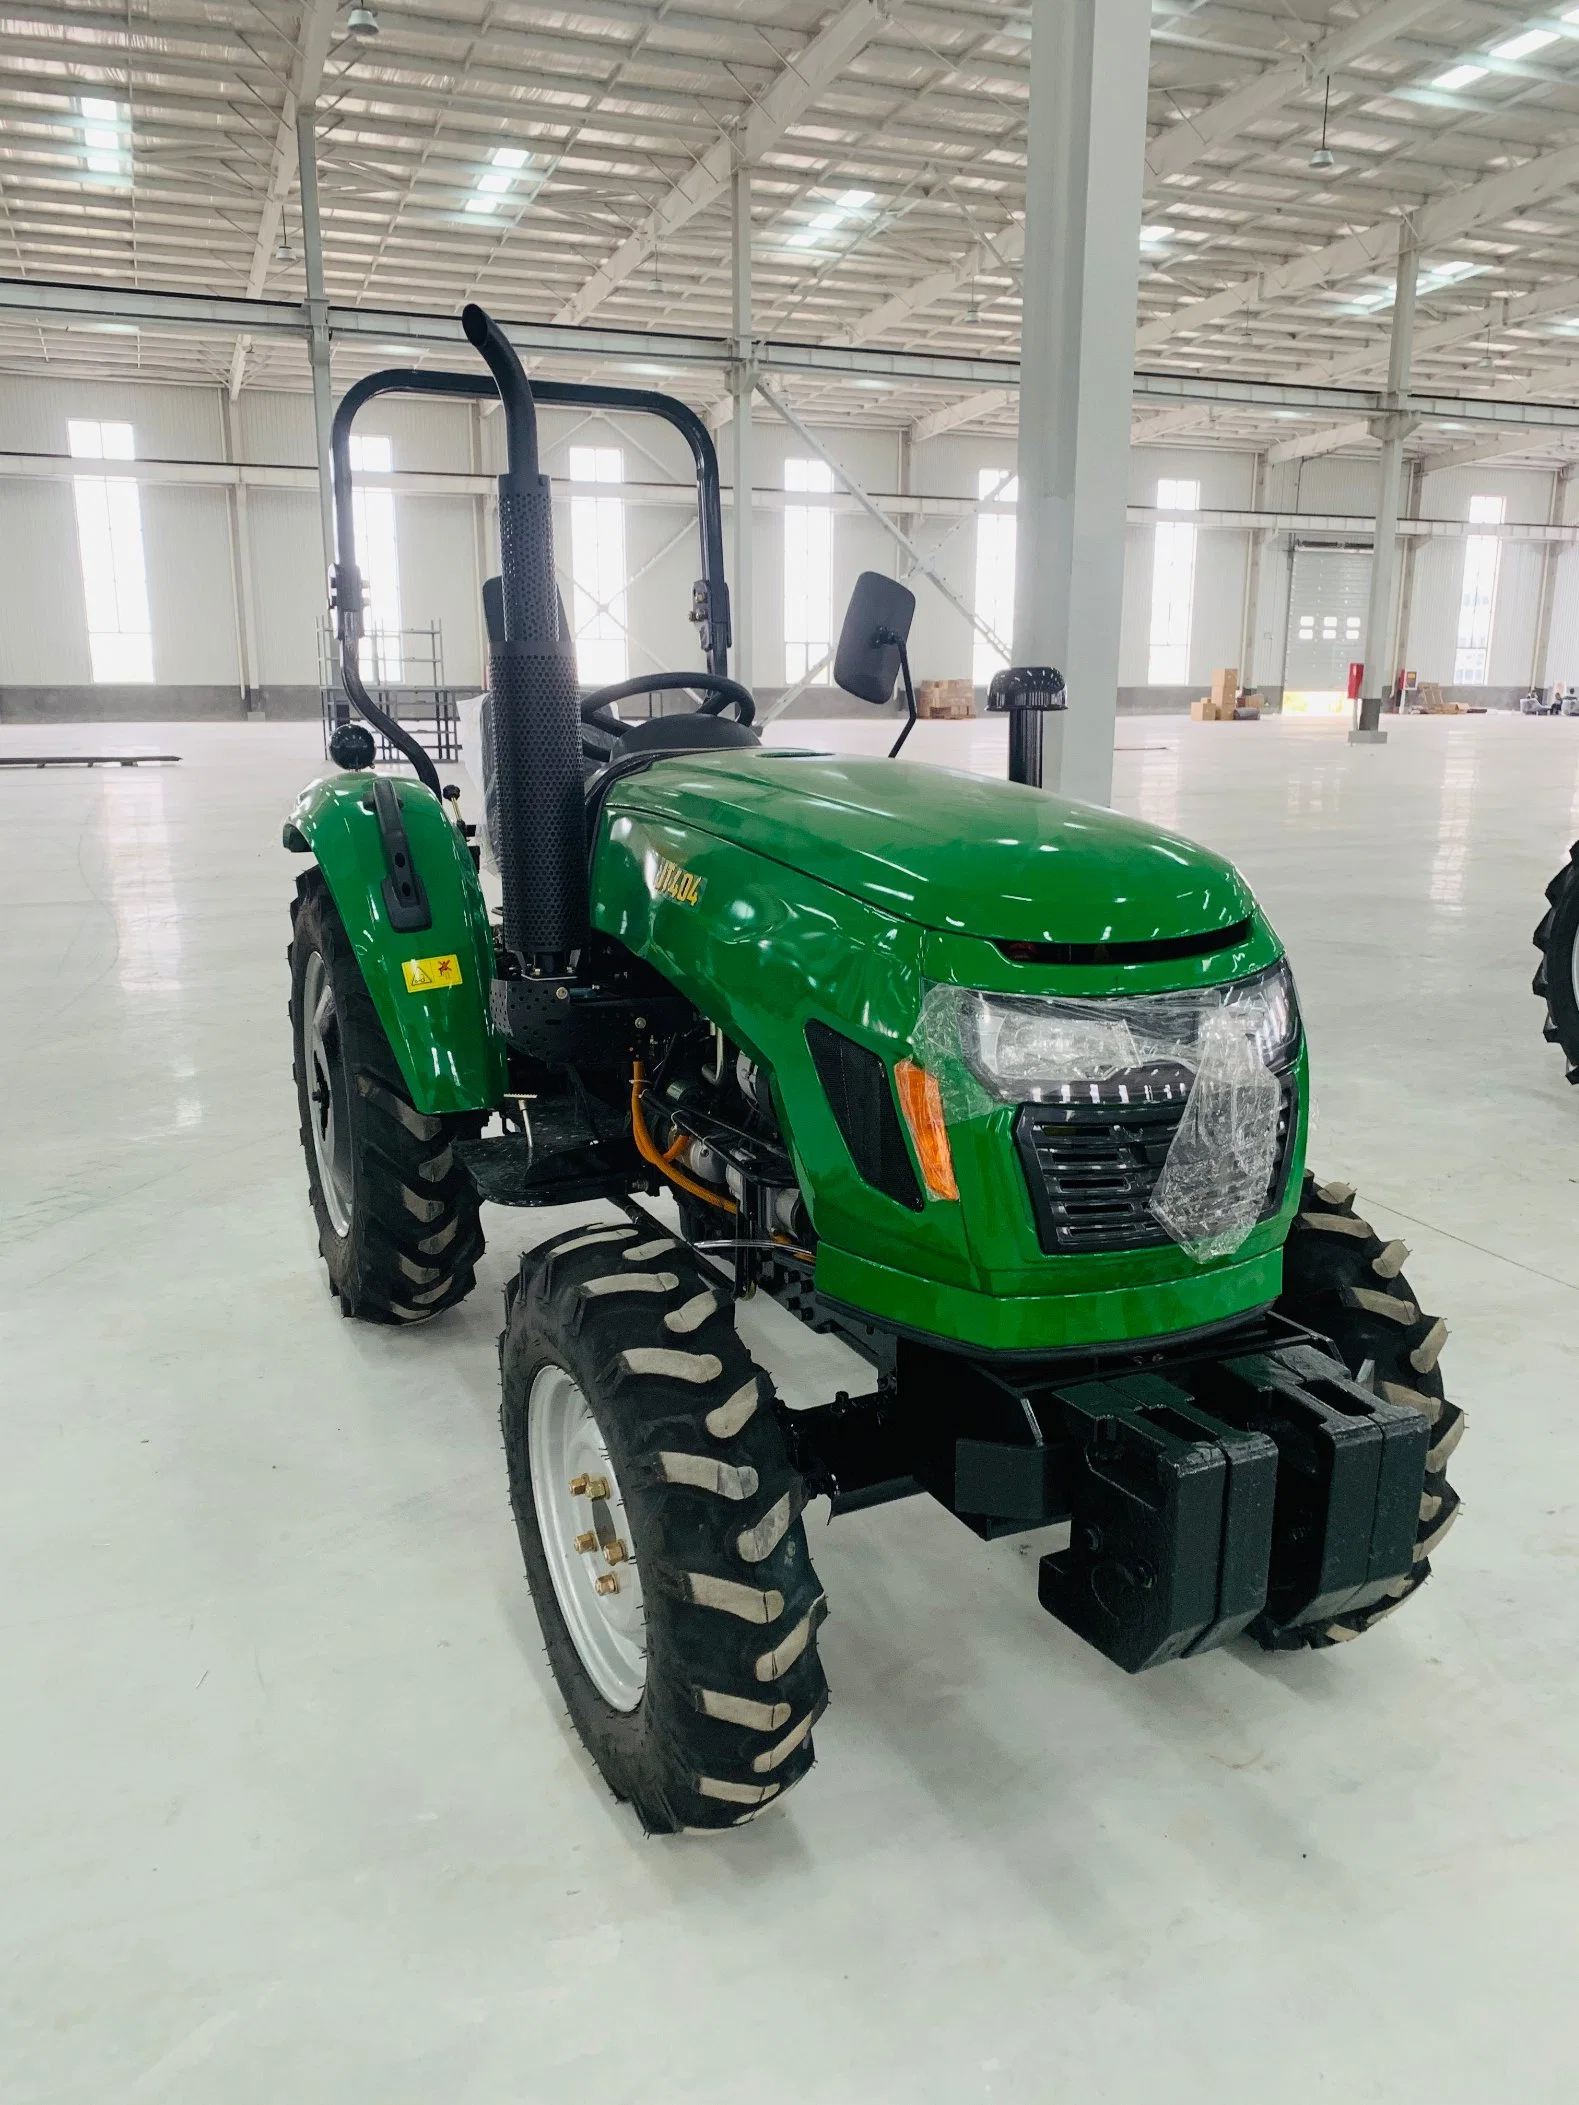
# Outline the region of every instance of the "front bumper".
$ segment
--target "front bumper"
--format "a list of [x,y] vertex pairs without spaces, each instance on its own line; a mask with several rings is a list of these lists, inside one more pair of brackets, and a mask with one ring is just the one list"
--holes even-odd
[[1271,1316],[1194,1346],[1013,1368],[900,1342],[892,1375],[870,1399],[789,1414],[789,1435],[810,1490],[831,1496],[835,1513],[926,1490],[984,1538],[1069,1521],[1069,1545],[1040,1560],[1039,1599],[1053,1615],[1129,1672],[1214,1648],[1248,1628],[1269,1647],[1294,1643],[1405,1590],[1411,1578],[1430,1427],[1420,1411],[1383,1401],[1351,1380],[1325,1341]]

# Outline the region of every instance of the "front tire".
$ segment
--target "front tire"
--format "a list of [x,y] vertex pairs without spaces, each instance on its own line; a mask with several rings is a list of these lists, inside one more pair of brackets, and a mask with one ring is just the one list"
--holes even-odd
[[1431,1576],[1430,1558],[1458,1516],[1461,1504],[1446,1475],[1446,1466],[1466,1427],[1465,1413],[1446,1399],[1438,1359],[1448,1331],[1444,1322],[1421,1311],[1401,1267],[1409,1252],[1401,1241],[1385,1241],[1356,1213],[1352,1186],[1320,1183],[1306,1172],[1297,1216],[1284,1249],[1284,1286],[1276,1310],[1331,1340],[1352,1377],[1388,1402],[1416,1409],[1428,1419],[1432,1431],[1411,1573],[1397,1583],[1393,1596],[1318,1629],[1280,1633],[1278,1647],[1322,1647],[1358,1637],[1410,1598]]
[[738,1341],[728,1292],[656,1223],[578,1228],[524,1257],[501,1340],[503,1432],[513,1505],[527,1576],[553,1671],[578,1732],[616,1797],[630,1802],[648,1832],[711,1830],[743,1824],[799,1781],[813,1765],[812,1729],[828,1700],[815,1637],[825,1609],[800,1520],[805,1487],[791,1466],[769,1383]]
[[475,1284],[475,1265],[484,1248],[477,1191],[449,1143],[480,1129],[480,1114],[433,1116],[415,1109],[328,888],[316,870],[299,880],[288,953],[294,1073],[310,1197],[331,1287],[344,1316],[406,1326],[429,1319],[462,1300]]
[[1558,1044],[1566,1055],[1568,1081],[1579,1086],[1579,843],[1575,843],[1568,862],[1547,888],[1548,910],[1535,931],[1533,941],[1542,955],[1532,983],[1533,992],[1544,1000],[1547,1012],[1543,1028],[1546,1041]]

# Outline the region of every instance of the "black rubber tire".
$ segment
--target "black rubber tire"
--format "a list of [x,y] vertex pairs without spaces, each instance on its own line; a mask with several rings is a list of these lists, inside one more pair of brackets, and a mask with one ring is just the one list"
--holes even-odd
[[1446,1466],[1466,1427],[1465,1413],[1446,1399],[1437,1359],[1448,1331],[1440,1320],[1422,1312],[1400,1267],[1409,1252],[1401,1241],[1385,1242],[1355,1211],[1352,1186],[1322,1183],[1306,1172],[1298,1214],[1284,1250],[1284,1289],[1276,1305],[1279,1312],[1329,1338],[1353,1377],[1365,1380],[1383,1399],[1421,1410],[1432,1427],[1412,1574],[1400,1582],[1392,1598],[1318,1629],[1286,1633],[1277,1641],[1280,1648],[1320,1647],[1349,1640],[1374,1626],[1420,1589],[1431,1574],[1430,1557],[1458,1516],[1461,1502],[1446,1478]]
[[[816,1635],[825,1610],[800,1517],[807,1496],[788,1454],[769,1379],[753,1362],[736,1334],[729,1291],[654,1221],[651,1232],[627,1226],[580,1228],[527,1255],[507,1295],[507,1326],[501,1337],[502,1421],[512,1501],[528,1580],[552,1668],[577,1731],[616,1797],[630,1802],[648,1833],[715,1830],[743,1824],[797,1783],[813,1766],[812,1728],[828,1702]],[[528,1447],[529,1403],[535,1378],[550,1363],[571,1374],[594,1416],[624,1501],[645,1610],[646,1683],[634,1710],[621,1711],[604,1698],[582,1662],[553,1586],[532,1486]]]
[[[460,1302],[475,1284],[475,1266],[484,1249],[476,1188],[449,1143],[481,1131],[483,1113],[431,1116],[415,1110],[326,883],[315,868],[298,880],[289,950],[293,1069],[310,1196],[331,1288],[344,1316],[404,1326],[427,1320]],[[313,954],[321,954],[334,1005],[352,1183],[347,1233],[338,1232],[325,1201],[313,1138],[313,1083],[305,1041],[304,984]]]
[[1559,1045],[1566,1056],[1568,1081],[1579,1086],[1579,843],[1575,843],[1568,862],[1547,887],[1548,909],[1534,933],[1534,942],[1541,955],[1531,987],[1547,1006],[1543,1033],[1547,1041]]

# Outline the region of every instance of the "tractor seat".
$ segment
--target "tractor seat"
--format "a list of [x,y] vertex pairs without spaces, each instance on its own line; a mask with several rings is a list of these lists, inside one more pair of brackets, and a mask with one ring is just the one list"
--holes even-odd
[[690,713],[654,717],[630,727],[614,746],[612,758],[619,760],[638,755],[760,746],[758,732],[733,720],[715,716]]

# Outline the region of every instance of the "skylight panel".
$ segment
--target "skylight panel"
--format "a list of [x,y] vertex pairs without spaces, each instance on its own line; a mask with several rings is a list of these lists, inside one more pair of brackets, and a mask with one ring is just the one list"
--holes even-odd
[[1558,31],[1531,29],[1492,47],[1491,55],[1501,59],[1515,61],[1523,59],[1559,40]]
[[474,215],[491,215],[497,211],[502,201],[514,192],[522,203],[528,200],[541,180],[540,174],[534,183],[527,171],[535,172],[533,156],[525,150],[500,146],[492,151],[489,164],[476,178],[472,194],[465,202],[465,212]]
[[78,104],[83,146],[83,166],[89,175],[129,184],[131,176],[130,131],[128,111],[115,100],[84,96]]

